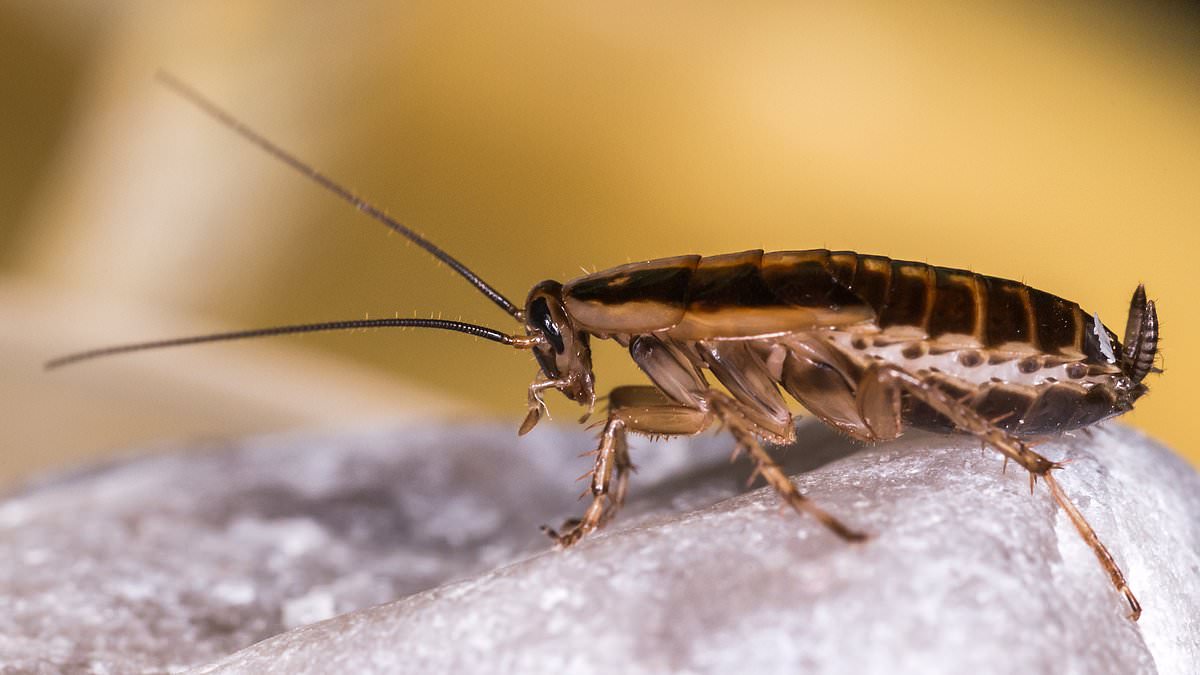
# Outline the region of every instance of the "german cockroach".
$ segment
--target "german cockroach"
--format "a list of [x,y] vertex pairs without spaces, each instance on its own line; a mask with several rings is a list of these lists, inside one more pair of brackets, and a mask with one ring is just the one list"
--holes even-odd
[[955,269],[853,253],[822,250],[769,252],[758,250],[708,257],[688,255],[624,265],[561,283],[552,279],[535,285],[520,308],[445,251],[256,133],[176,79],[162,75],[167,86],[252,143],[414,243],[451,268],[524,327],[514,334],[464,322],[428,319],[372,319],[285,326],[113,346],[64,356],[46,363],[49,368],[124,352],[263,336],[376,327],[432,328],[462,332],[533,353],[540,370],[528,390],[528,412],[518,433],[529,433],[544,413],[543,393],[553,389],[592,412],[596,399],[590,340],[611,339],[624,347],[652,384],[648,386],[619,386],[611,391],[590,481],[591,502],[581,518],[568,521],[560,532],[543,528],[561,547],[570,546],[611,519],[623,502],[632,465],[625,440],[629,432],[658,436],[696,434],[719,422],[733,434],[738,452],[747,454],[760,474],[794,510],[810,515],[845,541],[865,538],[802,495],[760,443],[787,443],[795,438],[793,419],[780,388],[822,421],[856,439],[872,442],[896,438],[906,427],[971,434],[1028,470],[1032,485],[1041,478],[1128,602],[1134,620],[1141,610],[1118,565],[1053,476],[1063,466],[1033,451],[1029,440],[1085,427],[1126,412],[1148,390],[1143,380],[1154,368],[1159,332],[1156,309],[1140,285],[1133,294],[1123,343],[1093,314],[1084,313],[1077,304],[1017,282]]

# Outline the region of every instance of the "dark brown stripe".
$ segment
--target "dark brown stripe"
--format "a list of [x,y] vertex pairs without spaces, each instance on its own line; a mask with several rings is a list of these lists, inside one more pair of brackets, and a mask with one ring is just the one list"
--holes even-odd
[[939,267],[934,269],[936,294],[929,320],[927,332],[932,339],[944,334],[975,334],[977,311],[974,275],[964,271]]
[[891,281],[891,260],[880,256],[860,255],[857,262],[857,266],[852,289],[856,295],[869,305],[877,309],[886,302]]
[[1028,328],[1028,335],[1026,339],[1029,345],[1036,347],[1038,342],[1037,319],[1035,315],[1031,295],[1032,288],[1024,284],[1020,284],[1018,294],[1024,307],[1025,313],[1025,321]]
[[653,302],[668,306],[683,307],[689,283],[700,256],[685,256],[678,258],[658,260],[625,265],[579,279],[568,284],[567,291],[573,298],[585,302],[595,302],[611,306],[634,302]]
[[1057,384],[1044,388],[1035,404],[1026,417],[1026,423],[1022,430],[1030,434],[1041,434],[1064,431],[1085,427],[1126,411],[1128,407],[1118,403],[1111,388],[1104,386],[1095,386],[1085,392],[1075,385]]
[[984,345],[993,348],[1008,342],[1026,341],[1030,338],[1029,321],[1023,290],[1025,286],[1017,282],[991,277],[981,277],[986,287],[987,294],[986,323]]
[[858,254],[848,251],[835,251],[829,253],[829,268],[835,279],[844,286],[848,288],[853,288],[854,281],[854,277],[857,267]]
[[880,310],[879,323],[882,328],[893,326],[904,326],[923,327],[928,308],[928,290],[930,285],[929,270],[928,266],[920,263],[893,261],[890,285],[886,303]]
[[1077,305],[1042,291],[1030,288],[1028,292],[1036,325],[1037,346],[1045,353],[1056,353],[1077,345],[1076,315]]
[[1110,387],[1102,386],[1095,386],[1088,390],[1075,413],[1071,417],[1069,424],[1072,429],[1086,427],[1118,414],[1128,411],[1128,406],[1121,406],[1118,402],[1115,394]]
[[972,274],[973,279],[972,290],[975,299],[976,309],[976,319],[973,334],[980,345],[986,344],[987,317],[988,315],[988,296],[986,278],[977,274]]
[[1043,388],[1026,416],[1026,426],[1030,433],[1051,433],[1065,430],[1084,399],[1084,392],[1078,387],[1062,384],[1058,384]]
[[826,308],[836,311],[848,307],[860,307],[863,303],[859,296],[838,282],[830,271],[828,250],[788,251],[771,253],[762,256],[762,276],[764,282],[781,304],[792,306]]
[[702,258],[691,278],[687,293],[687,306],[689,311],[701,311],[710,312],[733,308],[759,308],[780,306],[780,301],[763,280],[761,270],[762,250]]
[[[906,425],[931,431],[950,432],[956,430],[955,424],[945,416],[927,404],[910,394],[905,393],[902,398],[902,417]],[[978,389],[973,385],[967,385],[961,381],[936,374],[931,374],[926,381],[956,400],[961,400],[968,397]]]
[[1003,429],[1014,430],[1021,426],[1027,412],[1035,402],[1035,396],[1030,394],[1030,390],[1024,387],[1001,385],[993,385],[986,388],[986,392],[974,403],[974,410],[983,417]]

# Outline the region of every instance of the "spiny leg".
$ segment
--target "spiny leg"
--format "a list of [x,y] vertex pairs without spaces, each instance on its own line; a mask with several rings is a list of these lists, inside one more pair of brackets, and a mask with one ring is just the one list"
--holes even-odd
[[786,503],[799,513],[810,515],[840,537],[848,541],[863,541],[868,536],[851,529],[803,495],[783,470],[757,440],[753,425],[741,413],[736,400],[718,391],[710,391],[709,397],[713,410],[729,429],[737,441],[739,450],[744,450],[755,463],[755,474],[761,475]]
[[619,387],[610,392],[608,417],[603,429],[593,468],[589,475],[592,500],[581,519],[568,520],[561,534],[547,527],[542,529],[562,547],[574,545],[585,535],[603,526],[614,517],[616,512],[624,502],[629,474],[633,469],[628,452],[626,438],[627,431],[658,435],[684,435],[698,433],[707,427],[711,417],[705,412],[673,402],[654,387],[641,386],[637,387]]
[[545,525],[542,529],[561,546],[566,547],[570,546],[611,518],[606,512],[615,510],[609,505],[610,489],[619,446],[623,448],[625,444],[625,423],[619,416],[610,413],[609,417],[602,432],[600,444],[595,452],[596,456],[594,467],[590,473],[590,489],[592,500],[582,518],[569,520],[565,523],[561,534]]
[[1043,477],[1056,501],[1064,510],[1084,540],[1091,548],[1110,577],[1112,583],[1124,596],[1130,606],[1130,618],[1134,621],[1138,620],[1142,610],[1139,602],[1132,592],[1119,566],[1109,551],[1100,540],[1097,534],[1074,504],[1069,499],[1052,474],[1047,473]]
[[636,469],[631,461],[625,436],[622,435],[613,452],[613,459],[614,475],[609,491],[609,505],[603,512],[597,527],[604,527],[616,514],[619,509],[623,506],[627,491],[629,476]]
[[926,379],[891,365],[874,364],[863,373],[859,390],[859,407],[872,429],[878,427],[882,437],[890,437],[899,431],[900,415],[898,393],[903,391],[928,405],[949,419],[958,429],[976,436],[1025,468],[1030,473],[1031,489],[1038,476],[1045,480],[1055,501],[1067,514],[1084,541],[1090,546],[1117,590],[1126,598],[1131,610],[1130,618],[1136,621],[1141,613],[1140,604],[1129,587],[1121,570],[1094,530],[1052,476],[1051,471],[1060,468],[1061,464],[1053,462],[1030,449],[1028,445],[993,424],[964,402],[957,399]]

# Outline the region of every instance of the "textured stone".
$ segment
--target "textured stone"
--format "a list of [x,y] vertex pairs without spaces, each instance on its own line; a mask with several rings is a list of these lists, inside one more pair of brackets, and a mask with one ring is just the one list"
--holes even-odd
[[1169,451],[1118,425],[1039,446],[1048,456],[1073,460],[1059,479],[1113,550],[1146,610],[1135,624],[1092,555],[1041,486],[1031,498],[1026,478],[968,439],[913,434],[901,441],[862,449],[816,425],[803,424],[796,448],[777,451],[804,490],[842,520],[876,535],[863,545],[845,545],[806,517],[779,515],[777,498],[767,490],[741,491],[749,467],[726,462],[731,442],[721,435],[635,446],[630,505],[614,525],[568,552],[553,551],[535,526],[582,512],[573,478],[588,467],[576,454],[595,443],[587,433],[544,426],[519,441],[508,427],[381,429],[336,436],[278,436],[196,446],[129,459],[29,486],[0,503],[0,655],[6,672],[152,672],[198,666],[198,672],[542,672],[1071,673],[1191,673],[1200,656],[1200,476]]

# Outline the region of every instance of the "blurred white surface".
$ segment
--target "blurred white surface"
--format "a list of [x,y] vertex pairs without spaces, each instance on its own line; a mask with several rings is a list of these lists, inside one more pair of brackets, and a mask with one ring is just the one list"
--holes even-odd
[[627,673],[690,672],[1031,675],[1189,673],[1200,658],[1200,597],[1196,572],[1200,558],[1200,476],[1166,449],[1119,425],[1040,446],[1052,458],[1073,460],[1059,478],[1121,562],[1146,611],[1138,624],[1068,520],[1041,487],[1031,497],[1025,474],[1000,474],[1000,460],[970,440],[924,435],[861,450],[817,425],[801,425],[797,447],[779,453],[804,490],[830,511],[876,536],[860,546],[846,545],[811,520],[779,511],[778,499],[766,489],[739,495],[749,467],[729,464],[725,436],[635,446],[631,503],[612,528],[565,552],[555,552],[534,526],[579,514],[574,478],[588,462],[575,456],[595,443],[590,434],[547,426],[518,441],[508,426],[457,428],[424,425],[341,434],[279,436],[191,447],[52,480],[0,503],[0,621],[0,651],[9,667],[74,672],[141,672],[199,664],[247,648],[198,673],[418,672]]

